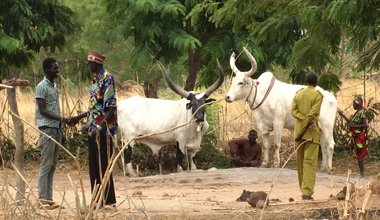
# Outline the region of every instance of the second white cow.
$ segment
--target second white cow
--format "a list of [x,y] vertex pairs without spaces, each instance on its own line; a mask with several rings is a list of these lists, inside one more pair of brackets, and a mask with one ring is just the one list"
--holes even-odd
[[[245,72],[239,71],[235,64],[236,59],[236,55],[233,51],[230,58],[230,66],[235,74],[230,87],[226,95],[227,102],[238,101],[246,101],[250,106],[252,110],[253,119],[257,129],[262,134],[264,149],[264,155],[262,167],[268,167],[269,151],[270,146],[269,139],[270,132],[274,130],[274,139],[275,151],[273,167],[280,167],[280,157],[281,137],[284,128],[293,131],[296,120],[291,114],[292,101],[296,92],[306,86],[289,84],[277,80],[271,72],[263,72],[257,80],[250,77],[256,71],[257,67],[256,61],[250,52],[246,48],[242,48],[251,62],[252,66],[250,70]],[[337,101],[334,95],[319,87],[315,87],[324,95],[319,118],[319,125],[321,129],[321,137],[322,161],[321,170],[331,171],[332,166],[332,160],[334,147],[335,143],[333,137],[333,131],[337,109]]]

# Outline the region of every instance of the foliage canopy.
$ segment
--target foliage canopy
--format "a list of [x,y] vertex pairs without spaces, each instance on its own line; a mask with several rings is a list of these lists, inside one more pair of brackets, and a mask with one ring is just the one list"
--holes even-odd
[[28,65],[33,57],[34,53],[39,51],[41,47],[49,48],[52,51],[63,46],[68,35],[79,27],[72,10],[71,10],[60,1],[36,1],[14,0],[3,0],[0,6],[0,67],[1,77],[13,69]]
[[[273,58],[273,62],[281,65],[286,68],[292,68],[293,78],[294,82],[303,77],[294,77],[296,75],[304,74],[306,70],[312,70],[322,74],[327,72],[333,67],[337,69],[341,52],[361,55],[358,64],[359,69],[371,68],[378,69],[380,61],[378,51],[379,41],[378,37],[379,29],[379,13],[380,5],[379,1],[364,0],[366,1],[348,0],[322,1],[304,0],[292,0],[274,1],[260,0],[256,1],[236,0],[234,1],[209,1],[205,4],[213,4],[217,2],[223,4],[211,17],[217,26],[231,26],[233,31],[237,32],[242,29],[246,29],[262,51],[267,60]],[[339,81],[330,81],[333,90],[339,86]]]

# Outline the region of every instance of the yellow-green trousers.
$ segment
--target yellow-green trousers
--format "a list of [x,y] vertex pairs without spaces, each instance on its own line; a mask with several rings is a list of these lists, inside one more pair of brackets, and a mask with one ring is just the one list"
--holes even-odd
[[[297,151],[297,165],[299,185],[301,192],[303,196],[311,196],[314,192],[315,181],[316,175],[318,158],[319,144],[314,143],[310,142],[306,142],[299,147]],[[303,142],[296,142],[297,146]]]

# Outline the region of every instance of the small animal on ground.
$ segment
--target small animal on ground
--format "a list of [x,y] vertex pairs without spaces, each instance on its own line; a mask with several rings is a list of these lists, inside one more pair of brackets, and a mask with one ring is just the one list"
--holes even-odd
[[269,198],[267,199],[268,194],[262,191],[252,192],[249,198],[248,203],[253,207],[259,208],[263,208],[269,205]]
[[239,198],[236,199],[236,201],[243,202],[248,202],[248,201],[250,197],[251,193],[253,193],[253,190],[252,192],[247,190],[243,189],[243,191]]

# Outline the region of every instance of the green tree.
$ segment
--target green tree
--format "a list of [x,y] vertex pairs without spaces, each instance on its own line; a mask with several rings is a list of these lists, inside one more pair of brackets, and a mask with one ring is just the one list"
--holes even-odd
[[255,39],[256,44],[261,48],[266,58],[285,67],[293,69],[291,75],[294,82],[302,82],[306,71],[313,70],[326,76],[331,86],[329,89],[335,90],[339,84],[339,79],[330,75],[334,73],[341,63],[341,52],[348,54],[362,53],[360,65],[362,69],[369,66],[378,68],[379,62],[378,50],[379,45],[377,37],[379,30],[379,2],[368,0],[363,1],[353,0],[320,1],[304,0],[295,0],[273,1],[260,0],[256,1],[238,0],[223,1],[222,6],[213,14],[212,19],[219,26],[227,25],[232,26],[232,30],[236,32],[241,29],[246,29],[251,33],[250,37]]
[[[208,20],[210,15],[207,10],[201,8],[197,8],[199,13],[191,13],[194,8],[204,1],[196,0],[184,0],[180,1],[174,0],[167,1],[159,0],[116,0],[107,2],[108,11],[117,22],[117,26],[126,38],[132,37],[135,46],[131,55],[131,63],[137,71],[150,73],[158,70],[152,67],[157,59],[173,63],[184,61],[181,59],[184,55],[189,68],[185,86],[185,90],[194,90],[197,74],[201,68],[209,63],[211,58],[213,59],[217,57],[228,55],[228,51],[233,42],[230,34],[225,30],[217,30],[214,24]],[[148,74],[147,83],[151,80],[157,83],[157,79],[162,78],[159,74]],[[206,51],[203,48],[213,49]]]
[[[33,1],[19,0],[3,0],[0,6],[0,73],[2,78],[20,74],[11,74],[9,73],[20,71],[20,68],[26,67],[34,57],[35,52],[37,52],[42,48],[48,48],[54,51],[55,49],[63,46],[67,35],[77,28],[77,24],[74,17],[73,12],[59,1],[47,1],[37,0]],[[20,119],[14,115],[12,117],[16,130],[16,141],[15,166],[21,174],[24,174],[24,130],[23,125]],[[16,196],[16,200],[24,199],[25,190],[25,184],[20,176],[18,176],[16,182],[17,191]],[[12,112],[18,115],[15,89],[8,89],[8,97]]]
[[[115,30],[113,21],[107,12],[105,7],[104,0],[87,0],[79,1],[65,0],[66,5],[74,12],[75,17],[81,18],[78,22],[80,26],[80,30],[67,37],[65,46],[57,51],[48,51],[44,50],[42,56],[51,54],[58,58],[63,68],[61,73],[70,84],[79,80],[91,80],[92,76],[89,70],[86,62],[86,58],[89,51],[97,51],[105,54],[107,58],[105,64],[106,68],[110,70],[113,75],[117,75],[117,78],[122,77],[123,79],[133,77],[132,71],[128,66],[128,56],[133,46],[129,40],[125,40],[117,29]],[[35,62],[36,66],[40,67],[40,62]]]
[[66,35],[70,33],[78,27],[72,11],[61,3],[61,1],[36,1],[14,0],[4,0],[0,6],[0,19],[1,23],[0,30],[0,72],[2,79],[10,72],[21,67],[26,67],[34,57],[34,52],[38,52],[43,47],[48,48],[52,51],[63,46],[66,39]]

